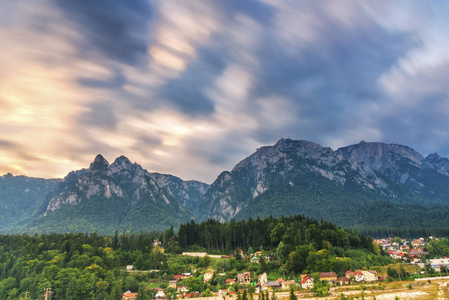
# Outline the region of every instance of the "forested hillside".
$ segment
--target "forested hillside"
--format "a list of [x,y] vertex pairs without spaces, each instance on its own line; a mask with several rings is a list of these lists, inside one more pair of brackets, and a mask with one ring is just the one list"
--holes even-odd
[[[149,299],[152,292],[150,281],[160,286],[167,286],[167,280],[183,272],[193,272],[193,280],[185,283],[191,291],[216,291],[220,288],[225,288],[224,279],[235,278],[238,272],[247,271],[251,272],[252,279],[264,272],[278,276],[296,278],[299,273],[333,271],[342,276],[346,270],[364,268],[391,263],[391,259],[381,255],[371,239],[351,231],[343,230],[328,222],[321,222],[298,215],[290,217],[255,219],[226,223],[210,220],[197,224],[194,221],[180,225],[179,233],[174,232],[172,227],[160,233],[118,234],[111,236],[102,236],[95,233],[83,234],[0,235],[0,299],[25,299],[25,295],[30,299],[38,299],[45,293],[50,292],[52,299],[121,299],[122,293],[128,290],[139,293],[139,299]],[[237,253],[237,257],[216,259],[179,256],[182,251],[205,251],[209,253],[222,254]],[[208,270],[225,273],[224,278],[215,278],[209,283],[202,285],[201,275]],[[161,252],[158,247],[153,248],[153,242],[155,238],[161,241],[166,253]],[[148,272],[129,272],[125,271],[125,265],[134,265],[134,268]],[[260,251],[259,261],[250,260],[255,251]],[[242,250],[245,256],[239,255]],[[155,269],[160,271],[149,272]]]

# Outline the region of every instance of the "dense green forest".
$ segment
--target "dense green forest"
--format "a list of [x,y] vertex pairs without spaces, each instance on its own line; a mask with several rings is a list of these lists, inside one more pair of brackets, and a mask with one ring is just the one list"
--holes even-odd
[[[155,292],[151,289],[155,285],[166,288],[167,280],[180,273],[196,271],[193,278],[184,284],[190,288],[200,291],[215,291],[223,286],[226,278],[234,278],[238,272],[248,271],[255,275],[266,272],[293,278],[302,273],[333,271],[341,275],[347,270],[390,264],[392,259],[381,255],[371,239],[355,232],[341,229],[330,223],[311,219],[299,215],[290,217],[255,219],[222,223],[212,219],[198,224],[192,221],[181,225],[177,234],[172,227],[163,232],[146,232],[105,236],[95,233],[24,235],[0,235],[0,299],[39,299],[45,292],[50,291],[52,299],[120,299],[123,292],[128,290],[139,293],[139,299],[148,299]],[[206,251],[211,254],[222,254],[237,253],[237,257],[217,259],[179,256],[182,251]],[[210,269],[226,273],[225,278],[217,278],[203,285],[200,279],[204,272]],[[267,260],[259,258],[259,263],[251,262],[250,257],[256,251],[260,251]],[[165,254],[153,246],[154,239],[160,240],[165,250]],[[124,269],[127,264],[142,272],[128,272]],[[244,256],[240,257],[238,249],[243,250]],[[149,270],[160,270],[154,273]]]
[[369,265],[382,265],[388,263],[390,259],[380,255],[379,249],[373,244],[373,239],[349,230],[344,230],[331,223],[308,218],[300,215],[286,217],[274,218],[261,218],[238,221],[233,220],[228,223],[221,223],[215,220],[210,220],[197,224],[193,221],[180,225],[178,237],[179,247],[185,249],[204,249],[211,253],[225,253],[238,248],[250,253],[257,250],[275,253],[283,272],[290,274],[298,274],[308,272],[318,272],[333,271],[343,275],[345,270],[360,268]]

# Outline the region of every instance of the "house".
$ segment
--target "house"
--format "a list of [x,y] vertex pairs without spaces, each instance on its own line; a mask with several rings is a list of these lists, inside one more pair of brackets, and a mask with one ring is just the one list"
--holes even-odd
[[264,259],[265,262],[269,262],[271,258],[270,257],[270,256],[264,254],[264,252],[260,251],[256,251],[258,252],[255,252],[252,258],[252,262],[260,263],[259,262],[260,259]]
[[258,276],[258,283],[265,283],[269,280],[267,280],[267,275],[265,271],[264,273]]
[[186,286],[182,285],[177,287],[177,292],[180,293],[188,292],[188,288]]
[[191,276],[191,273],[182,273],[181,276],[182,281],[183,280]]
[[419,249],[412,249],[409,254],[409,256],[414,258],[415,257],[421,257],[427,255],[429,255],[429,252],[425,251],[421,248],[417,248]]
[[285,281],[281,283],[283,291],[284,290],[289,290],[291,285],[294,285],[295,284],[294,280],[288,280],[290,281]]
[[153,245],[152,243],[154,249],[156,247],[161,247],[162,244],[160,240],[156,239],[154,240],[153,241]]
[[340,286],[350,284],[350,279],[346,278],[348,277],[343,276],[342,277],[338,277],[336,281],[336,283],[340,285]]
[[410,249],[409,245],[401,245],[399,248],[399,250],[404,252],[405,250],[406,252],[410,251]]
[[181,275],[175,275],[173,276],[174,280],[178,280],[177,281],[181,280]]
[[364,281],[367,282],[374,282],[378,280],[377,272],[375,271],[362,271],[362,272],[364,276]]
[[366,280],[365,279],[364,274],[360,271],[356,271],[353,276],[354,277],[354,281],[358,282],[362,282]]
[[155,299],[165,299],[165,295],[164,291],[158,291],[155,296]]
[[313,286],[313,279],[314,281],[313,277],[312,277],[308,275],[306,275],[301,281],[301,287],[304,289],[311,289]]
[[168,288],[169,287],[176,289],[177,281],[178,280],[169,280]]
[[238,279],[238,283],[241,285],[246,285],[250,284],[250,272],[245,272],[241,274],[239,274],[237,275]]
[[319,274],[320,278],[321,281],[325,280],[329,282],[330,285],[334,283],[338,277],[336,273],[334,272],[324,272]]
[[282,286],[280,282],[276,281],[270,281],[272,282],[268,282],[264,283],[264,284],[266,288],[266,290],[282,289],[281,288]]
[[205,272],[203,275],[204,284],[205,283],[209,281],[213,278],[214,272],[210,271],[209,272]]
[[351,279],[351,277],[353,277],[355,272],[353,271],[347,271],[345,272],[345,276],[347,279]]
[[445,258],[436,259],[432,259],[428,260],[431,266],[431,267],[435,269],[435,271],[440,272],[442,266],[449,267],[449,259],[445,257]]
[[225,284],[228,285],[233,285],[236,281],[234,279],[228,278],[227,280],[226,278]]
[[127,271],[129,271],[133,270],[133,265],[127,265],[126,268]]
[[128,290],[128,291],[125,292],[122,296],[122,300],[133,300],[137,297],[138,293],[133,293]]
[[285,280],[281,278],[277,278],[279,279],[275,280],[282,284],[284,281],[285,283]]

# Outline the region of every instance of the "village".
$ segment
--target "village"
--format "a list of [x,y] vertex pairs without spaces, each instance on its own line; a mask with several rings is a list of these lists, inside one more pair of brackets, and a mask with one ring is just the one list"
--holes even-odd
[[[179,256],[193,258],[197,261],[202,260],[207,261],[207,266],[203,272],[196,269],[171,276],[165,280],[159,281],[159,285],[152,288],[154,299],[177,299],[205,297],[209,300],[210,297],[219,297],[213,299],[236,299],[238,294],[244,294],[251,295],[252,299],[257,299],[263,294],[276,294],[278,298],[287,297],[290,291],[294,291],[298,297],[303,296],[311,296],[315,294],[313,289],[316,281],[328,287],[326,288],[382,282],[388,274],[379,274],[374,270],[347,270],[341,277],[335,272],[325,272],[310,274],[303,274],[288,279],[284,277],[271,278],[279,272],[267,272],[257,275],[257,271],[244,271],[234,275],[230,272],[220,272],[211,266],[214,261],[226,259],[236,259],[249,262],[260,270],[260,264],[265,264],[276,261],[275,255],[260,251],[249,254],[238,248],[234,253],[226,255],[215,255],[202,252],[184,252]],[[137,292],[126,291],[121,299],[132,300],[137,297]],[[155,240],[153,245],[158,251],[165,252],[159,241]],[[133,269],[132,265],[126,266],[127,272],[140,272]],[[156,274],[160,270],[150,270]],[[154,286],[159,280],[153,280]]]
[[[449,259],[445,256],[430,258],[429,257],[437,256],[436,253],[429,253],[429,243],[432,252],[432,243],[437,243],[440,241],[447,241],[447,239],[441,239],[431,236],[427,238],[421,238],[408,240],[399,238],[375,239],[374,242],[394,259],[406,263],[415,264],[422,269],[428,268],[428,271],[443,272],[443,275],[449,275],[448,271],[449,265]],[[419,271],[424,275],[425,270]]]

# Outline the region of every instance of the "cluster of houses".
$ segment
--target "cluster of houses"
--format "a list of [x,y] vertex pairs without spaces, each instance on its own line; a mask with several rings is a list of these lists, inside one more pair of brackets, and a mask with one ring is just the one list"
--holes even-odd
[[[356,283],[373,282],[379,280],[378,276],[376,271],[368,271],[362,270],[360,271],[347,271],[344,276],[340,277],[334,272],[324,272],[319,274],[319,279],[322,281],[327,281],[330,285],[337,284],[342,285],[346,285],[356,281]],[[256,286],[256,293],[257,293],[269,290],[281,289],[286,290],[290,289],[290,285],[295,285],[295,282],[292,280],[287,281],[281,278],[280,278],[275,281],[267,281],[267,275],[268,274],[264,273],[258,276],[258,282]],[[303,274],[301,277],[300,284],[302,289],[310,289],[313,287],[314,279],[313,277],[307,274]]]
[[[373,282],[379,280],[376,271],[358,270],[360,271],[347,271],[344,276],[340,277],[334,272],[326,272],[320,273],[319,278],[322,281],[326,281],[330,284],[346,285],[354,282],[356,283]],[[258,276],[258,281],[255,287],[255,292],[257,293],[274,290],[289,290],[292,285],[296,285],[295,280],[286,280],[279,278],[274,281],[269,281],[266,272]],[[185,298],[198,297],[200,292],[193,292],[189,293],[188,288],[184,285],[178,285],[178,281],[186,279],[193,275],[190,273],[183,273],[180,275],[174,275],[173,279],[169,281],[168,287],[172,288],[176,291],[180,298]],[[251,284],[251,272],[244,272],[237,275],[237,280],[230,278],[226,279],[225,284],[230,286],[236,283],[240,285],[247,286]],[[314,282],[314,278],[307,274],[301,275],[300,285],[302,289],[312,289]],[[156,292],[155,299],[166,299],[165,291],[161,288],[156,288],[155,291]],[[122,295],[122,300],[133,300],[138,294],[128,291]],[[235,292],[228,289],[223,289],[214,294],[222,297],[229,294],[235,294]],[[203,274],[203,278],[204,284],[213,278],[214,272],[208,271]],[[224,275],[226,274],[219,273],[219,275]]]
[[[344,276],[339,277],[335,272],[326,272],[320,273],[319,278],[322,281],[327,281],[331,285],[335,284],[340,285],[345,285],[353,283],[358,283],[373,282],[377,281],[383,278],[379,278],[376,271],[357,270],[359,271],[346,271]],[[313,287],[314,278],[307,274],[303,274],[305,275],[301,275],[301,280],[300,284],[303,289],[309,289]]]
[[[423,257],[429,254],[428,252],[424,250],[428,245],[427,241],[423,238],[413,239],[415,240],[409,240],[397,238],[389,238],[385,239],[377,239],[373,241],[393,258],[397,260],[405,261],[409,261],[412,263],[421,263]],[[435,239],[431,235],[428,240]]]

